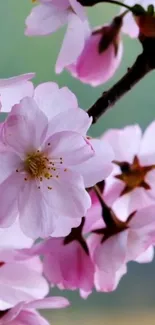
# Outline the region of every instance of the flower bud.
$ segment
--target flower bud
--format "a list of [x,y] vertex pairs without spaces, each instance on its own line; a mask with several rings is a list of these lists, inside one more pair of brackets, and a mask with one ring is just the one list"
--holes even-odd
[[120,36],[120,32],[122,24],[122,16],[116,17],[110,25],[104,25],[104,26],[94,30],[92,33],[90,33],[86,39],[84,47],[80,55],[77,60],[74,64],[68,66],[67,68],[71,73],[75,77],[85,83],[87,83],[93,86],[97,86],[105,82],[111,78],[115,72],[119,65],[121,60],[122,54],[122,45]]

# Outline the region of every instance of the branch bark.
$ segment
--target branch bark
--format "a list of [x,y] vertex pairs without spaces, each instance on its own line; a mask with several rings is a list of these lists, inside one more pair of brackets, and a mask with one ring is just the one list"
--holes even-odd
[[93,117],[93,123],[96,123],[99,118],[120,99],[128,92],[143,78],[151,71],[155,68],[155,39],[153,38],[145,38],[141,37],[140,40],[142,44],[143,48],[143,52],[138,56],[135,62],[131,68],[129,68],[126,74],[109,90],[103,93],[102,95],[91,108],[87,111],[89,115]]

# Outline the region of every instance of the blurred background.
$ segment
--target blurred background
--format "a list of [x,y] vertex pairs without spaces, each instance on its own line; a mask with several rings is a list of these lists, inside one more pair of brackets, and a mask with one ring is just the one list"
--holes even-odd
[[[59,86],[68,86],[76,95],[78,99],[80,107],[86,109],[92,105],[102,92],[107,90],[112,85],[126,72],[127,68],[131,66],[137,55],[141,51],[141,47],[136,40],[132,40],[127,37],[123,37],[124,47],[124,55],[121,66],[111,81],[98,88],[91,88],[90,86],[84,85],[74,79],[66,72],[56,76],[54,72],[54,67],[64,33],[63,29],[57,33],[46,37],[39,37],[29,38],[24,35],[24,22],[32,7],[32,0],[0,0],[0,78],[5,78],[28,72],[36,72],[35,84],[47,81],[54,81],[58,82]],[[121,281],[118,288],[115,292],[103,294],[93,293],[85,302],[80,298],[78,293],[59,292],[52,288],[52,294],[63,294],[71,300],[71,307],[65,310],[45,313],[53,325],[69,325],[73,323],[76,325],[83,323],[83,325],[89,324],[122,325],[127,325],[132,323],[138,325],[140,324],[155,325],[155,263],[140,265],[132,262],[128,267],[128,274]],[[93,126],[91,130],[91,135],[98,136],[109,128],[122,127],[128,124],[139,123],[143,129],[155,118],[155,71],[144,79],[113,108],[102,117],[97,125]],[[119,8],[113,5],[110,6],[105,4],[97,6],[87,11],[92,25],[96,26],[110,21],[114,15],[118,13]]]

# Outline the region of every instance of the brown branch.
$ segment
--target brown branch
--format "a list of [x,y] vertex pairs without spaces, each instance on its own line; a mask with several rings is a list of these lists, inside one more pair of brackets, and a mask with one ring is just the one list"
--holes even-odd
[[102,3],[105,1],[103,0],[77,0],[80,4],[87,7],[88,6],[92,6],[98,3]]
[[141,41],[143,48],[143,52],[137,58],[134,64],[133,65],[121,79],[109,90],[103,93],[102,95],[96,102],[88,111],[89,116],[93,116],[93,123],[97,123],[96,122],[109,108],[113,107],[116,102],[120,99],[128,92],[144,77],[151,71],[155,68],[155,39],[153,38],[145,38],[145,39],[141,37],[140,41]]

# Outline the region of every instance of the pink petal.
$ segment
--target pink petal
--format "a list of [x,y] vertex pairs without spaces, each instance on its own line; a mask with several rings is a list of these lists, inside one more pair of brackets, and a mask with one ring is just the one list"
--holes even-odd
[[6,79],[0,79],[0,100],[2,107],[2,111],[7,112],[11,111],[12,106],[20,102],[21,99],[27,96],[32,97],[33,93],[33,84],[28,80],[30,80],[36,75],[33,73],[27,73],[29,74],[25,74],[10,78]]
[[77,109],[68,109],[68,110],[64,112],[59,114],[53,118],[49,124],[48,131],[48,133],[50,136],[55,133],[63,131],[75,131],[85,136],[92,122],[92,118],[88,116],[88,114],[83,110],[79,108],[75,108]]
[[37,6],[33,8],[30,14],[25,21],[26,25],[25,35],[31,36],[36,35],[46,35],[50,34],[54,32],[66,23],[68,18],[68,11],[55,6],[51,3],[50,5],[42,4]]
[[64,308],[68,306],[69,306],[69,302],[67,298],[56,296],[58,297],[48,297],[43,299],[35,300],[31,302],[26,304],[26,308],[44,309],[55,309]]
[[98,182],[104,179],[109,175],[112,170],[113,167],[112,162],[113,156],[113,152],[111,148],[107,143],[97,139],[90,139],[89,141],[94,151],[94,156],[88,160],[79,165],[78,165],[74,168],[83,176],[86,189],[88,187],[94,186],[97,182]]
[[154,250],[153,246],[150,246],[149,248],[136,258],[136,262],[141,263],[147,263],[152,262],[152,261],[154,257]]
[[149,165],[154,164],[155,160],[155,152],[154,147],[152,143],[152,140],[155,136],[155,122],[152,122],[147,128],[144,133],[141,143],[139,157],[140,157],[140,161],[142,165]]
[[[21,302],[14,307],[9,310],[0,320],[0,325],[4,325],[5,323],[10,325],[9,322],[12,322],[18,315],[22,309],[24,305],[24,304],[25,303]],[[12,325],[12,323],[10,324]]]
[[[52,218],[52,213],[56,214],[57,218],[61,216],[62,224],[62,230],[63,228],[63,223],[67,222],[68,218],[73,218],[73,219],[77,218],[79,224],[79,218],[82,218],[90,207],[91,203],[90,197],[84,187],[83,180],[81,176],[75,172],[68,170],[64,172],[60,170],[59,173],[59,178],[52,177],[51,181],[47,179],[47,183],[43,182],[41,188],[42,194],[47,203],[51,208],[51,216]],[[48,190],[47,185],[52,186],[52,190]]]
[[[108,178],[107,177],[104,191],[104,197],[105,201],[109,206],[113,206],[114,211],[115,209],[115,204],[121,193],[124,188],[124,183],[114,178],[114,175],[118,174],[112,172]],[[123,213],[124,215],[124,211],[122,211]],[[125,197],[124,195],[123,197]],[[125,210],[126,212],[126,209]],[[117,212],[116,213],[117,215]]]
[[20,249],[24,248],[28,248],[32,245],[33,241],[33,240],[24,235],[24,234],[21,230],[19,224],[19,220],[16,220],[14,224],[13,223],[11,227],[4,229],[0,229],[0,247],[3,248],[13,248],[15,249],[20,248]]
[[[46,256],[45,254],[44,265],[44,271],[47,277],[51,284],[54,284],[61,288],[74,290],[75,289],[81,289],[86,292],[90,292],[92,290],[94,273],[94,267],[92,262],[89,256],[85,252],[79,243],[75,241],[65,246],[60,238],[59,242],[51,239],[49,243],[51,248],[51,252]],[[51,264],[52,266],[54,261],[54,268],[51,268]],[[57,245],[57,250],[55,250],[55,245]],[[68,263],[65,262],[68,261]]]
[[58,215],[56,219],[55,217],[54,224],[54,228],[55,228],[53,232],[52,233],[52,237],[63,237],[69,235],[70,232],[73,227],[75,228],[79,226],[81,222],[81,216],[78,218],[74,218],[70,217],[70,218],[66,216],[65,218],[65,222],[66,223],[62,222],[62,216],[60,216]]
[[31,310],[22,310],[13,323],[10,324],[13,325],[50,325],[48,321],[46,320],[40,315],[36,312]]
[[0,185],[1,208],[0,219],[0,227],[8,227],[12,225],[16,219],[17,215],[17,199],[19,194],[22,189],[24,181],[23,175],[22,175],[18,173],[14,172],[2,183]]
[[35,239],[39,237],[45,237],[49,236],[52,232],[54,228],[54,223],[53,219],[58,215],[55,216],[55,212],[48,206],[41,192],[38,188],[36,183],[34,182],[28,183],[26,183],[24,188],[19,197],[19,205],[20,223],[22,231],[28,236]]
[[155,206],[154,204],[150,206],[139,210],[134,216],[131,220],[130,223],[130,228],[134,230],[141,230],[148,231],[152,229],[153,229],[155,221]]
[[96,250],[94,254],[94,260],[97,265],[97,267],[105,272],[110,272],[110,274],[112,269],[115,273],[125,262],[127,246],[128,230],[126,230],[116,235],[114,235],[101,244],[100,245]]
[[46,281],[39,273],[32,270],[21,263],[7,263],[2,267],[0,269],[0,299],[4,300],[5,301],[11,305],[14,305],[22,301],[30,301],[33,299],[37,299],[42,298],[47,294],[49,290],[48,285]]
[[95,278],[95,287],[97,291],[102,292],[109,292],[114,291],[117,287],[121,278],[126,274],[127,270],[127,269],[126,265],[123,265],[117,272],[113,272],[112,268],[111,270],[112,271],[107,273],[97,268],[96,267]]
[[94,151],[89,142],[82,136],[79,133],[70,131],[64,131],[56,133],[49,138],[48,138],[44,149],[53,160],[54,160],[54,158],[60,159],[61,156],[63,161],[63,162],[61,169],[65,169],[64,168],[63,166],[67,167],[68,166],[76,165],[82,162],[86,161],[94,155]]
[[[20,104],[14,106],[3,127],[3,141],[12,148],[23,157],[30,151],[38,148],[42,142],[44,138],[47,127],[48,119],[38,107],[33,99],[28,97],[21,100]],[[37,125],[35,124],[37,120]]]
[[[153,197],[149,196],[150,191],[147,191],[143,188],[139,188],[141,187],[137,188],[136,188],[132,191],[131,192],[117,198],[112,206],[112,207],[114,211],[117,215],[120,220],[125,221],[129,215],[133,212],[146,207],[150,205],[154,204],[154,202]],[[147,183],[150,184],[150,181]]]
[[[1,152],[0,167],[0,183],[2,183],[8,177],[18,169],[21,163],[21,160],[19,156],[14,153],[7,151],[3,151]],[[7,149],[8,151],[8,148],[4,149],[6,150]]]
[[[85,40],[86,36],[89,32],[87,31],[89,30],[88,23],[87,21],[82,21],[78,16],[73,13],[70,13],[69,16],[68,26],[67,31],[64,38],[60,52],[57,59],[56,66],[55,71],[56,69],[56,73],[61,73],[65,67],[75,62],[80,54],[84,47]],[[69,52],[68,48],[69,49],[71,50]]]
[[105,227],[105,225],[101,216],[102,214],[102,210],[101,206],[97,201],[94,205],[93,203],[90,209],[89,209],[85,218],[85,222],[83,230],[84,233],[87,233],[93,230]]
[[69,0],[40,0],[40,3],[43,4],[51,4],[57,7],[63,9],[61,8],[66,9],[69,7]]
[[128,248],[126,256],[126,262],[130,261],[134,261],[149,248],[150,244],[151,246],[153,242],[149,236],[149,232],[141,230],[132,230],[132,228],[129,232],[128,241]]
[[[115,129],[110,130],[105,133],[103,138],[110,143],[114,151],[116,161],[117,160],[122,161],[133,162],[134,157],[139,151],[141,141],[142,133],[140,127],[137,125],[130,125],[132,126],[128,126],[123,129]],[[128,150],[123,149],[128,147]]]
[[40,3],[43,4],[51,4],[59,8],[67,9],[69,6],[69,0],[40,0]]
[[65,112],[69,109],[77,108],[78,107],[78,103],[75,95],[66,87],[61,88],[59,89],[57,84],[52,82],[46,82],[36,87],[34,97],[35,100],[40,109],[45,113],[49,120],[50,120],[54,117],[60,113]]
[[82,19],[80,20],[84,20],[86,18],[86,14],[83,6],[81,5],[80,4],[80,3],[75,0],[69,0],[70,4],[73,9],[73,11]]

